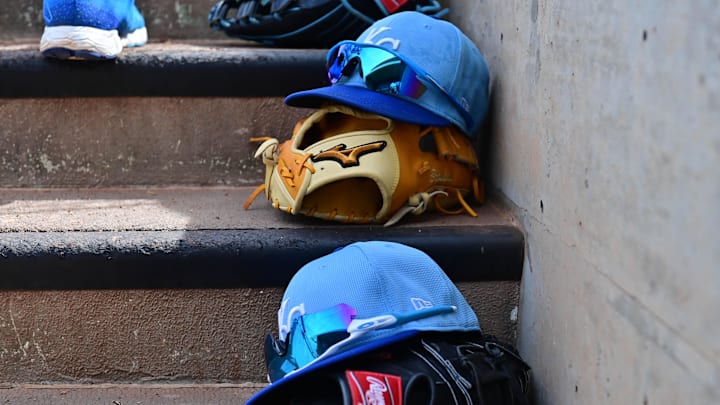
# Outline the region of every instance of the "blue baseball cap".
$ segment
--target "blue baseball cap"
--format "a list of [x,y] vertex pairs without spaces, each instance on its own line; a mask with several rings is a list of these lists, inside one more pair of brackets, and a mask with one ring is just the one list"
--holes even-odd
[[[407,11],[394,14],[377,21],[362,33],[353,43],[361,46],[366,45],[386,48],[423,70],[441,87],[444,91],[426,91],[417,98],[385,94],[368,89],[358,69],[345,81],[325,87],[297,92],[286,97],[285,102],[290,106],[310,108],[317,108],[328,101],[337,102],[397,120],[421,125],[440,126],[456,125],[469,137],[475,137],[482,121],[487,113],[489,98],[489,70],[484,57],[472,41],[458,28],[450,22],[438,19],[416,11]],[[328,55],[335,51],[335,46]]]
[[[269,385],[252,397],[246,404],[271,404],[306,376],[331,365],[410,338],[425,332],[479,332],[481,328],[474,312],[455,285],[432,259],[420,250],[394,242],[371,241],[353,243],[307,264],[296,273],[287,286],[278,312],[279,340],[287,353],[293,353],[293,332],[300,323],[306,325],[301,336],[313,335],[310,321],[319,318],[327,321],[326,313],[337,308],[351,308],[354,319],[348,328],[360,332],[354,332],[309,363],[287,372]],[[266,361],[271,362],[266,347]]]

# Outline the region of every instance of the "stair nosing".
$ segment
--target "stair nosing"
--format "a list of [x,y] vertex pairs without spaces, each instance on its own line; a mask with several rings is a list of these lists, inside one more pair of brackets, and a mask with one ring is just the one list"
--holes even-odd
[[[4,275],[0,289],[105,289],[128,288],[219,288],[253,286],[282,286],[306,262],[329,253],[337,247],[361,240],[388,240],[415,246],[432,256],[454,281],[476,281],[519,280],[522,272],[524,234],[491,200],[478,208],[479,218],[431,213],[410,217],[395,226],[369,225],[349,225],[292,215],[273,209],[267,201],[259,198],[248,212],[242,209],[242,197],[249,194],[253,188],[199,188],[126,189],[100,190],[87,189],[69,190],[0,190],[0,218],[17,217],[20,224],[50,218],[53,205],[58,207],[58,215],[72,218],[74,209],[89,220],[95,217],[90,209],[82,210],[83,202],[96,208],[100,216],[109,205],[97,204],[104,192],[123,195],[148,195],[166,202],[171,215],[222,198],[227,200],[212,207],[209,217],[199,217],[193,226],[151,227],[144,229],[125,226],[123,219],[115,220],[117,228],[85,226],[77,230],[69,230],[60,223],[43,229],[0,228],[0,268]],[[227,221],[211,226],[202,222],[214,220],[213,215],[227,217]],[[154,218],[166,215],[159,211],[142,213]],[[60,197],[81,204],[72,209]],[[43,210],[35,207],[33,198],[41,198]],[[19,207],[28,203],[27,215]]]
[[111,97],[258,97],[285,96],[293,92],[326,85],[324,58],[326,49],[289,49],[236,45],[223,41],[166,41],[152,43],[139,48],[126,49],[115,61],[92,62],[52,60],[42,57],[35,43],[14,43],[0,42],[0,98]]

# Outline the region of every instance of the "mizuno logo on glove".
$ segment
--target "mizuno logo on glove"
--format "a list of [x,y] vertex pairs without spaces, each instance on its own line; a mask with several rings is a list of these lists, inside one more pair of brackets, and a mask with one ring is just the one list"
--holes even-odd
[[339,144],[330,149],[323,151],[312,156],[311,161],[316,162],[330,160],[338,162],[343,167],[351,167],[360,165],[359,158],[362,156],[370,153],[382,151],[387,145],[386,141],[378,141],[349,148],[344,144]]

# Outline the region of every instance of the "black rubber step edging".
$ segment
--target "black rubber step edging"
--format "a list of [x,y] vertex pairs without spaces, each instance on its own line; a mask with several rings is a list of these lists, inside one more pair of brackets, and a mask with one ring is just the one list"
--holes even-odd
[[36,44],[21,46],[0,46],[0,98],[95,97],[135,96],[142,97],[283,97],[295,91],[327,85],[324,59],[326,50],[271,49],[258,47],[194,45],[174,45],[153,44],[143,47],[124,51],[117,60],[96,62],[88,61],[68,61],[48,59],[40,54]]
[[520,230],[511,226],[496,225],[480,227],[454,226],[380,228],[373,227],[228,230],[93,232],[27,232],[0,234],[0,290],[140,289],[161,288],[195,288],[284,287],[297,270],[308,262],[331,252],[338,247],[357,241],[384,240],[402,243],[422,250],[435,260],[454,282],[475,281],[520,280],[523,264],[524,236]]

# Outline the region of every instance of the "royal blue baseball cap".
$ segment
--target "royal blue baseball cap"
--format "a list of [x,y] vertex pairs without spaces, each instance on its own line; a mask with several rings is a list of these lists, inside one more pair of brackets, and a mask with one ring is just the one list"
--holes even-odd
[[[287,356],[307,347],[291,347],[297,342],[292,336],[300,323],[306,327],[298,336],[313,336],[313,328],[325,322],[320,321],[314,326],[309,321],[326,320],[325,314],[336,308],[352,308],[353,320],[349,328],[355,330],[314,360],[286,370],[268,386],[252,397],[246,404],[252,405],[273,404],[298,386],[307,376],[332,365],[411,338],[425,332],[479,332],[481,329],[475,313],[455,285],[432,259],[422,251],[399,243],[380,241],[369,241],[350,244],[303,266],[293,277],[286,288],[278,313],[278,339]],[[270,376],[282,362],[273,363],[265,347]],[[283,364],[293,366],[293,359]]]
[[[457,27],[451,23],[416,11],[407,11],[394,14],[377,21],[361,34],[354,43],[381,46],[391,50],[425,71],[457,102],[450,102],[442,91],[426,91],[418,98],[384,94],[370,90],[366,86],[357,69],[348,80],[330,86],[297,92],[286,97],[285,102],[290,106],[310,108],[317,108],[329,101],[348,105],[397,120],[421,125],[440,126],[456,125],[469,137],[474,138],[488,110],[490,73],[484,57],[472,41]],[[467,121],[466,116],[471,117],[471,122]]]

